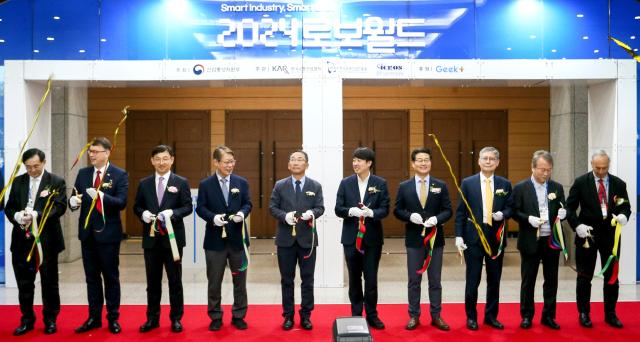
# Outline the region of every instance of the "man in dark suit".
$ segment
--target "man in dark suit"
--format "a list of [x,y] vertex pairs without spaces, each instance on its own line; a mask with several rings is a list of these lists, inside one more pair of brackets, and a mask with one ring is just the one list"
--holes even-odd
[[[101,137],[93,140],[88,150],[89,159],[92,166],[86,167],[79,170],[74,187],[74,195],[69,198],[69,208],[74,211],[80,208],[78,237],[81,243],[83,265],[86,277],[89,308],[89,317],[81,326],[76,329],[76,333],[83,333],[102,326],[101,316],[104,301],[106,299],[108,327],[110,332],[114,334],[120,333],[121,328],[118,322],[120,301],[119,260],[120,243],[122,238],[122,224],[119,212],[126,209],[128,185],[128,175],[126,171],[117,167],[109,162],[112,144],[107,138]],[[95,205],[90,209],[95,198]]]
[[[487,283],[487,303],[485,307],[484,323],[496,329],[504,329],[503,325],[497,320],[499,308],[499,291],[504,253],[500,252],[500,247],[506,247],[506,232],[505,221],[511,217],[512,205],[512,190],[511,183],[505,178],[495,175],[495,171],[499,164],[499,151],[493,147],[484,147],[479,153],[478,164],[481,170],[478,174],[465,178],[461,184],[462,194],[467,200],[472,212],[471,214],[461,197],[456,211],[455,228],[456,239],[455,243],[458,250],[463,251],[466,264],[465,309],[467,320],[466,327],[471,330],[478,330],[476,304],[477,306],[478,288],[481,280],[483,261],[486,265]],[[476,228],[472,220],[472,216],[476,219],[482,230],[493,255],[488,255],[483,246]],[[504,229],[502,239],[497,239],[496,234],[500,228]]]
[[441,274],[443,258],[444,240],[443,224],[450,219],[452,213],[448,190],[446,184],[442,181],[430,176],[432,155],[430,149],[424,148],[418,148],[411,152],[412,166],[415,172],[415,177],[400,183],[395,204],[394,215],[400,220],[406,223],[405,229],[406,233],[405,244],[407,252],[408,288],[409,313],[410,319],[406,326],[406,330],[413,330],[419,326],[422,270],[428,257],[429,250],[429,244],[425,245],[424,240],[435,230],[435,243],[431,252],[431,260],[426,272],[428,276],[431,324],[437,328],[445,331],[449,330],[449,326],[441,316],[442,289],[441,282]]
[[534,315],[534,290],[539,266],[542,261],[544,279],[543,288],[544,304],[541,319],[541,324],[556,330],[561,328],[555,320],[556,312],[556,299],[558,283],[558,273],[560,249],[553,248],[554,233],[553,228],[557,217],[561,220],[566,218],[567,213],[564,207],[565,198],[562,185],[550,179],[553,168],[553,158],[549,152],[542,150],[534,152],[532,162],[532,176],[518,183],[513,189],[514,203],[514,219],[519,223],[518,246],[521,256],[521,272],[522,280],[520,298],[520,309],[522,320],[520,327],[528,330],[532,325],[532,319]]
[[[603,267],[611,254],[614,244],[615,227],[610,226],[613,217],[618,223],[625,226],[631,214],[631,209],[626,187],[626,183],[619,178],[609,173],[610,158],[604,150],[597,150],[591,158],[592,171],[577,178],[572,186],[567,200],[568,220],[571,226],[576,232],[576,259],[577,275],[576,294],[580,325],[591,328],[593,323],[590,318],[590,304],[591,284],[598,251]],[[617,277],[613,283],[609,284],[615,266],[611,265],[604,274],[604,283],[603,290],[604,298],[605,322],[613,327],[622,328],[623,324],[618,318],[615,310],[618,297],[619,285]],[[580,207],[580,214],[576,213]]]
[[208,290],[208,314],[211,320],[208,330],[215,331],[221,330],[223,312],[221,308],[221,287],[227,262],[232,273],[234,300],[232,308],[232,324],[238,329],[243,330],[248,328],[245,319],[248,303],[246,286],[247,270],[243,269],[243,263],[248,262],[244,244],[248,248],[249,242],[248,232],[244,223],[246,217],[250,214],[252,207],[250,197],[249,186],[247,180],[233,173],[236,161],[232,150],[225,146],[217,146],[213,153],[216,173],[202,181],[199,186],[196,213],[206,222],[204,245],[207,268]]
[[168,280],[169,288],[171,331],[180,333],[183,329],[180,321],[183,315],[184,309],[183,289],[181,277],[182,273],[181,261],[183,248],[186,244],[183,218],[191,213],[193,209],[189,185],[186,179],[170,171],[175,157],[172,147],[165,145],[158,145],[151,151],[151,161],[156,173],[141,180],[138,187],[133,210],[136,216],[140,217],[143,224],[143,235],[142,246],[144,250],[144,255],[147,283],[147,321],[139,328],[140,332],[147,332],[159,326],[163,266],[166,271]]
[[313,328],[310,318],[314,305],[314,277],[316,257],[315,248],[318,244],[318,237],[312,223],[324,213],[322,187],[318,182],[305,175],[308,165],[308,156],[306,152],[299,150],[290,155],[288,165],[291,176],[277,181],[272,192],[269,205],[271,215],[277,219],[277,230],[275,243],[277,247],[278,263],[281,276],[282,300],[284,321],[282,326],[283,330],[291,330],[294,324],[294,281],[297,263],[300,269],[301,285],[301,308],[299,313],[301,321],[301,327],[307,331]]
[[[45,334],[52,334],[56,332],[56,319],[60,310],[60,301],[58,277],[58,255],[65,247],[59,218],[67,211],[65,180],[44,170],[46,162],[44,152],[33,147],[23,153],[22,160],[27,172],[15,178],[7,201],[5,214],[13,226],[10,249],[12,254],[12,263],[18,287],[20,309],[22,314],[20,326],[13,332],[15,336],[22,335],[32,330],[36,319],[33,307],[34,295],[34,284],[38,270],[38,261],[42,261],[39,267],[41,281],[43,312],[43,319],[45,327]],[[32,258],[27,262],[28,256],[34,245],[34,235],[31,229],[33,220],[40,224],[43,219],[43,211],[48,201],[51,201],[52,205],[44,227],[38,226],[41,247],[34,248]],[[43,255],[38,254],[41,248]]]
[[[377,329],[384,329],[385,325],[379,318],[376,306],[378,298],[377,277],[383,242],[383,233],[382,220],[389,214],[389,195],[386,180],[370,173],[370,169],[375,161],[375,152],[368,148],[362,147],[356,149],[353,153],[352,164],[355,174],[343,179],[339,185],[335,209],[336,215],[344,219],[343,223],[341,240],[349,273],[349,297],[351,304],[351,312],[353,316],[362,316],[363,302],[369,325]],[[362,279],[363,275],[365,287],[364,294],[362,288]]]

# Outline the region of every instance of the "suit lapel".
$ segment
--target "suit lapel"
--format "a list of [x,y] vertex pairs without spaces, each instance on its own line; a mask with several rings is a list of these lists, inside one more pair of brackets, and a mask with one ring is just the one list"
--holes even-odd
[[[370,187],[374,186],[373,181],[372,175],[370,173],[365,189],[363,198],[361,200],[364,205],[368,207],[371,204],[369,200],[370,195],[368,191],[369,187]],[[359,186],[358,180],[359,181],[357,174],[356,176],[355,183],[355,187],[357,191],[356,193],[357,193],[358,198],[360,197]]]
[[534,202],[531,203],[533,203],[532,207],[536,216],[540,217],[539,205],[537,196],[535,188],[532,180],[530,179],[526,184],[526,188],[529,193],[528,197]]
[[41,192],[49,185],[50,181],[50,174],[45,170],[41,179],[38,189],[34,195],[34,208],[36,207],[36,203],[39,202]]
[[595,175],[594,177],[593,172],[589,172],[588,177],[587,175],[588,184],[587,188],[588,187],[590,194],[590,198],[592,198],[594,203],[595,203],[597,208],[600,208],[599,198],[598,194],[598,190],[596,184]]
[[[222,204],[226,206],[224,207],[228,207],[227,203],[225,201],[222,191],[219,178],[217,173],[214,173],[213,178],[214,176],[213,182],[214,180],[214,189],[216,189],[217,196]],[[230,175],[230,179],[229,183],[231,183],[231,179],[232,177]]]

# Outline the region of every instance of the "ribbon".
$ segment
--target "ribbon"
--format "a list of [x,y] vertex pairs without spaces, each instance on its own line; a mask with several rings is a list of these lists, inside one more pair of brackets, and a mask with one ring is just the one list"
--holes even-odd
[[[40,230],[38,226],[37,217],[36,211],[32,212],[33,218],[30,226],[28,230],[34,238],[34,243],[37,247],[36,262],[36,272],[38,272],[40,266],[41,266],[43,258],[43,253],[39,234]],[[30,253],[27,258],[28,263],[31,259],[32,253]]]
[[503,219],[503,223],[500,226],[496,232],[495,237],[499,244],[496,255],[495,256],[491,256],[491,259],[495,260],[496,259],[501,255],[504,249],[504,236],[505,228],[504,230],[505,224],[506,223]]
[[638,62],[640,62],[640,55],[639,55],[628,45],[619,40],[614,38],[611,36],[609,36],[610,41],[611,40],[619,46],[629,54],[632,58]]
[[48,79],[46,88],[38,106],[34,120],[29,130],[29,132],[25,140],[22,144],[19,151],[17,161],[15,165],[7,183],[4,187],[0,193],[0,202],[2,202],[7,191],[11,186],[22,164],[21,157],[34,131],[36,125],[39,120],[41,112],[41,109],[50,91],[51,87],[52,79],[52,75],[50,75]]
[[315,216],[312,212],[311,216],[311,220],[307,221],[307,222],[311,229],[312,235],[311,249],[308,255],[304,256],[304,259],[308,259],[311,257],[315,250],[315,241],[316,229]]
[[95,138],[94,138],[85,145],[78,154],[69,170],[72,170],[77,164],[80,160],[81,158],[87,151],[94,142],[95,140]]
[[[242,238],[244,254],[244,258],[243,262],[241,266],[238,270],[234,272],[232,270],[232,276],[238,275],[238,274],[247,270],[250,263],[250,256],[248,248],[248,238],[246,232],[246,220],[243,220],[242,225]],[[232,219],[231,218],[236,215],[229,215],[229,219]]]
[[[38,255],[36,256],[38,259],[37,266],[37,270],[41,264],[44,257],[43,255],[40,238],[42,231],[45,226],[54,205],[53,198],[59,194],[58,190],[53,190],[49,196],[46,203],[42,213],[43,213],[40,224],[37,224],[37,218],[33,219],[31,232],[34,237],[34,242],[28,255],[26,261],[30,262],[34,251],[37,246]],[[35,224],[35,233],[34,229],[33,224]]]
[[605,265],[602,269],[595,277],[604,278],[604,274],[609,268],[611,266],[613,267],[612,274],[610,278],[607,283],[610,285],[615,284],[618,278],[619,265],[619,261],[618,252],[622,226],[614,216],[611,221],[611,227],[615,226],[614,241],[614,245],[612,251],[612,253],[609,257]]
[[223,225],[222,228],[221,238],[227,238],[226,227],[226,225]]
[[[122,109],[123,117],[118,124],[115,130],[113,140],[113,145],[111,151],[112,154],[115,151],[117,140],[118,133],[121,126],[126,120],[128,116],[128,112],[129,104]],[[85,219],[84,229],[88,228],[89,219],[99,197],[102,202],[102,198],[98,194],[92,201],[90,208]],[[105,175],[101,179],[100,183],[97,190],[98,192],[102,188],[102,184],[103,184],[106,177],[106,170],[108,169],[109,161],[107,158],[107,168],[105,168]],[[107,222],[106,221],[104,214],[105,209],[103,205],[103,210],[102,214],[103,222]]]
[[552,228],[552,233],[549,237],[548,244],[551,249],[557,250],[561,250],[565,258],[565,261],[568,260],[568,252],[565,246],[562,228],[560,217],[556,217],[556,219]]
[[165,221],[164,221],[168,236],[173,259],[176,262],[180,261],[180,255],[178,250],[177,243],[175,237],[175,233],[172,224],[171,219],[165,216]]
[[437,226],[433,226],[431,230],[428,235],[423,238],[423,243],[428,252],[423,264],[422,268],[416,271],[416,273],[421,275],[426,271],[430,264],[432,258],[432,254],[436,236],[437,234]]
[[365,219],[364,217],[360,217],[359,219],[358,230],[356,240],[356,248],[360,253],[364,254],[364,250],[362,248],[362,244],[363,238],[366,232],[366,227],[364,223]]
[[451,176],[453,180],[459,194],[469,213],[472,222],[477,232],[484,250],[489,256],[493,255],[492,250],[488,242],[482,229],[478,223],[469,204],[462,191],[458,183],[457,178],[453,170],[451,165],[442,149],[442,148],[435,134],[431,133],[427,134],[434,140],[434,142],[438,148],[440,153],[448,168]]

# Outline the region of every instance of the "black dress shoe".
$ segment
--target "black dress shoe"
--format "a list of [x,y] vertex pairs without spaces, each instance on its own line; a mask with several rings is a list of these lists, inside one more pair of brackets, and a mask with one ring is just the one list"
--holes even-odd
[[503,324],[498,321],[497,319],[493,318],[485,318],[484,323],[485,324],[490,326],[496,329],[502,330],[504,328]]
[[313,326],[311,322],[310,318],[302,318],[300,323],[302,328],[305,330],[312,330],[313,328]]
[[14,336],[18,336],[23,335],[30,331],[34,329],[34,327],[33,323],[21,323],[21,325],[17,328],[14,330],[13,334]]
[[411,317],[407,324],[405,328],[407,330],[415,330],[420,324],[419,317]]
[[541,322],[541,324],[555,330],[559,330],[560,328],[560,326],[553,318],[549,317],[542,317]]
[[95,329],[102,327],[102,325],[101,321],[93,318],[88,318],[81,326],[76,329],[75,328],[75,333],[82,333]]
[[218,331],[221,329],[222,323],[222,319],[215,319],[213,320],[212,320],[209,326],[209,330],[212,331]]
[[45,326],[44,333],[47,335],[53,334],[57,332],[57,327],[55,322],[45,322]]
[[478,324],[476,320],[472,319],[467,319],[466,325],[469,330],[473,330],[474,331],[478,330]]
[[588,328],[592,328],[592,322],[588,313],[580,313],[579,316],[579,321],[581,326]]
[[450,330],[450,326],[440,317],[439,317],[432,319],[431,324],[431,325],[443,331],[448,331]]
[[171,331],[175,333],[178,333],[183,331],[183,327],[180,321],[178,320],[173,320],[171,324]]
[[379,319],[380,318],[376,316],[374,317],[367,317],[367,322],[372,328],[380,330],[385,329],[385,324]]
[[623,324],[622,323],[618,318],[615,313],[607,313],[605,316],[605,322],[609,325],[615,328],[623,328]]
[[285,317],[282,325],[282,329],[287,331],[292,329],[294,325],[294,321],[292,317]]
[[121,331],[121,327],[118,322],[117,320],[110,320],[108,326],[109,331],[113,334],[119,334]]
[[159,323],[158,320],[148,320],[138,328],[141,333],[144,333],[152,330],[159,327]]
[[232,325],[234,325],[237,329],[241,330],[245,330],[249,327],[248,326],[246,322],[243,318],[232,318]]
[[530,329],[532,326],[532,322],[531,318],[526,317],[522,319],[520,326],[520,328],[525,329]]

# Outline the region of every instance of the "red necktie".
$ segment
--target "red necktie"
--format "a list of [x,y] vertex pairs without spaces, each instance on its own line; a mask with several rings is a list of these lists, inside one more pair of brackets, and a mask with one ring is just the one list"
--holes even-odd
[[606,195],[606,191],[604,186],[603,179],[600,178],[598,181],[598,192],[599,202],[600,204],[604,203],[606,208],[607,208],[608,211],[608,205]]
[[[93,187],[97,190],[99,190],[101,179],[100,177],[101,171],[99,170],[96,171],[96,176]],[[98,192],[97,196],[95,208],[96,208],[97,212],[101,214],[102,216],[102,205],[99,194]]]

